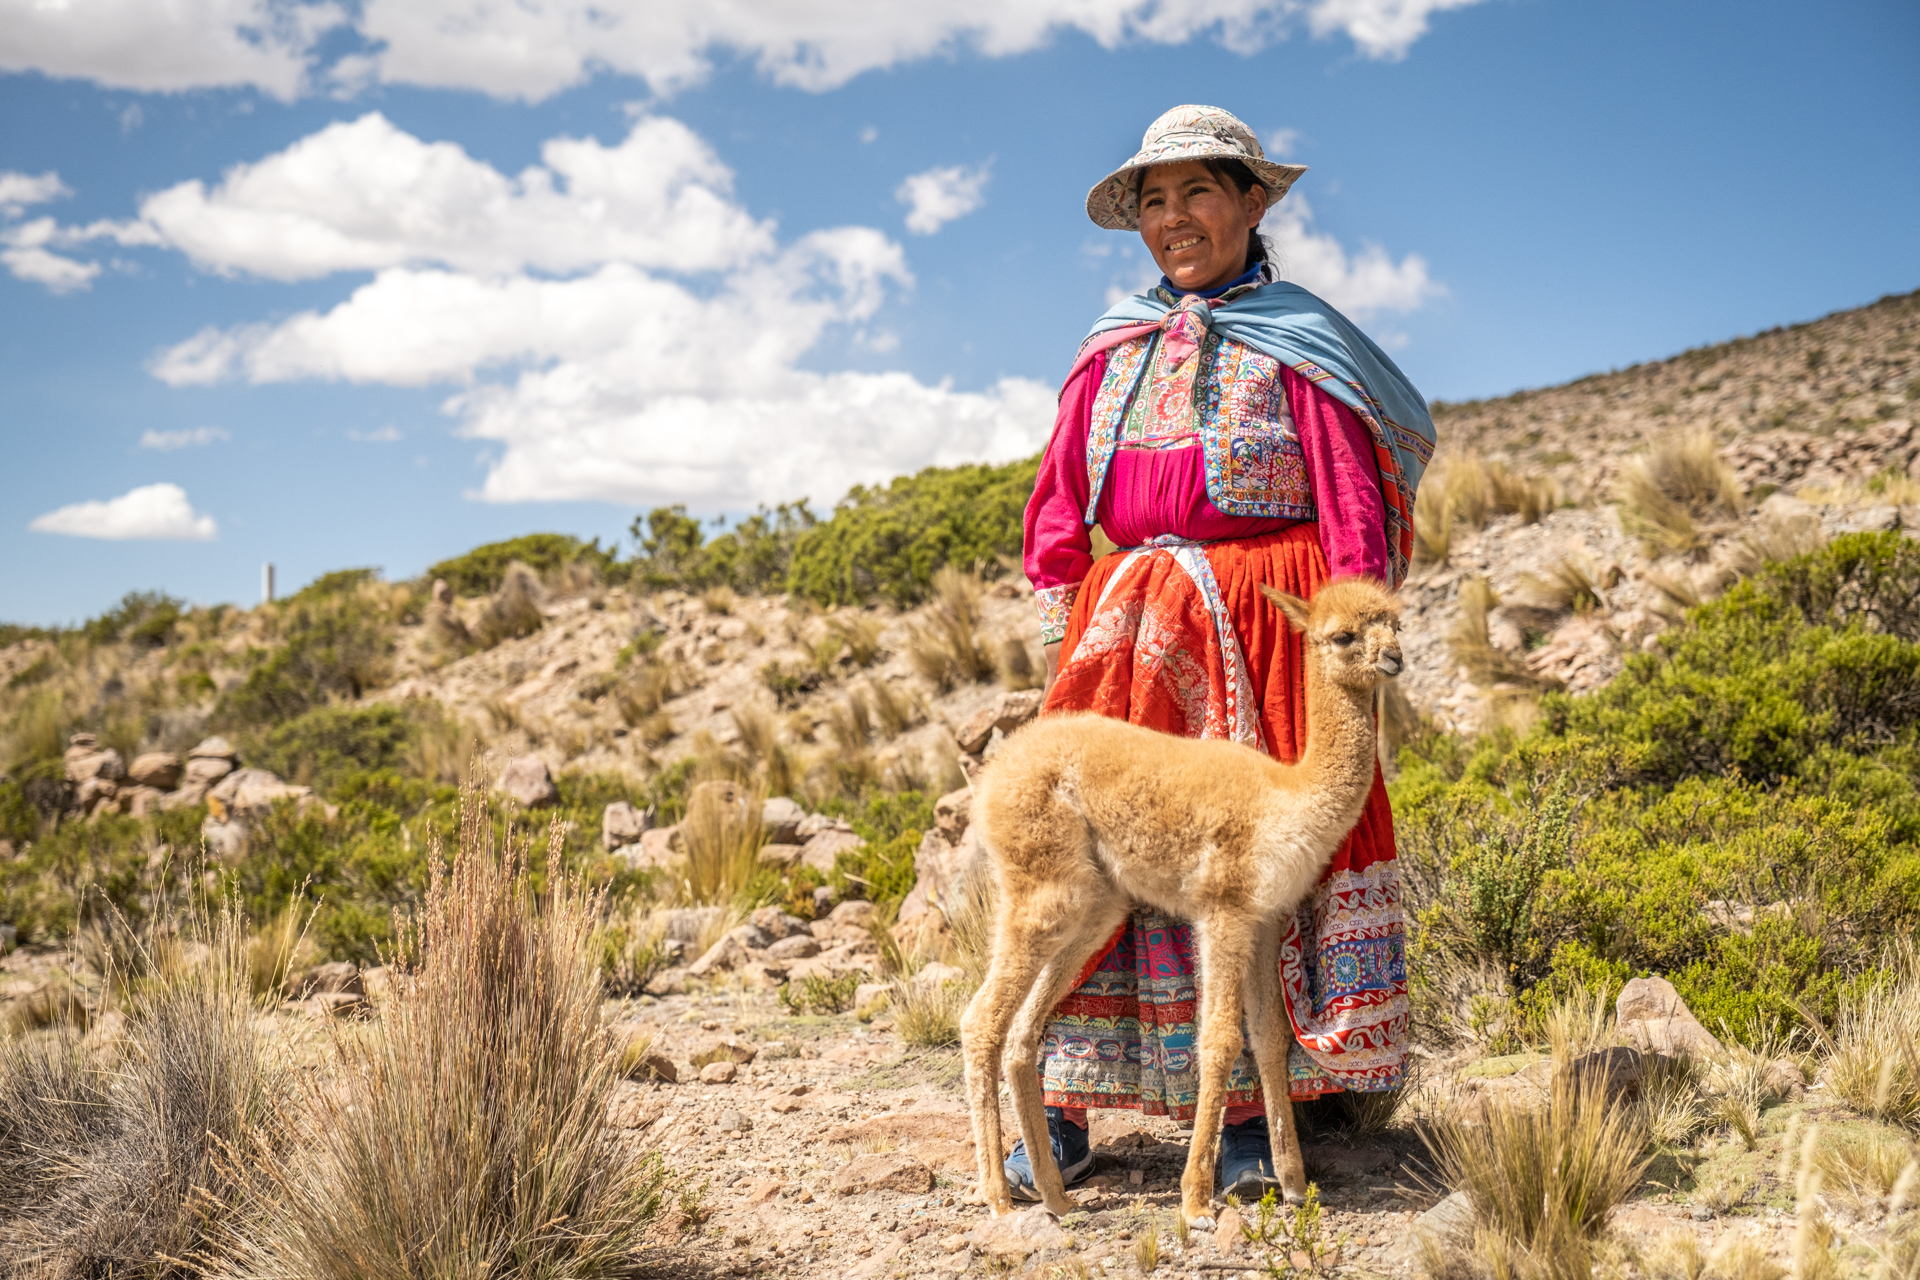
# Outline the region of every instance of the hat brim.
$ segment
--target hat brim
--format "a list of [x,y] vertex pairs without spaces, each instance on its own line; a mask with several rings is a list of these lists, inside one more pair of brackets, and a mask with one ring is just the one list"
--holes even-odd
[[1223,148],[1181,155],[1166,155],[1145,159],[1138,155],[1090,188],[1086,202],[1086,213],[1095,224],[1105,229],[1138,230],[1138,207],[1132,175],[1154,166],[1212,159],[1237,161],[1247,166],[1266,191],[1268,208],[1279,202],[1298,178],[1308,170],[1309,166],[1254,159]]

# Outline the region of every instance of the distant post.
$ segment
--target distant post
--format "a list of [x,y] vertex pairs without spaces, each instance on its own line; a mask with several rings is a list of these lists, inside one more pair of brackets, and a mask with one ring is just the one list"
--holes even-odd
[[275,600],[275,565],[271,562],[265,562],[262,567],[261,576],[261,589],[262,603],[270,604]]

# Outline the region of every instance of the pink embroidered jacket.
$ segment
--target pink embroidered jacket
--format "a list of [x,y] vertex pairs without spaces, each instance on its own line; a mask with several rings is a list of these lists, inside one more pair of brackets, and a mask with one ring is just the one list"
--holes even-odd
[[[1061,639],[1073,601],[1092,564],[1090,527],[1085,517],[1096,476],[1090,473],[1088,451],[1098,402],[1122,402],[1136,370],[1113,367],[1128,362],[1129,349],[1118,347],[1083,355],[1062,391],[1056,421],[1025,515],[1025,571],[1035,590],[1045,644]],[[1382,502],[1372,439],[1353,412],[1292,370],[1273,363],[1284,397],[1268,398],[1282,419],[1289,416],[1317,516],[1320,541],[1332,575],[1363,573],[1389,577]],[[1140,545],[1164,534],[1200,542],[1254,536],[1287,528],[1296,519],[1224,515],[1209,497],[1207,451],[1196,436],[1114,440],[1112,427],[1105,428],[1106,446],[1094,457],[1105,475],[1094,513],[1105,534],[1120,547]],[[1223,409],[1199,396],[1202,433],[1210,426],[1203,416]],[[1102,390],[1112,367],[1117,384]],[[1245,403],[1231,406],[1244,416]]]

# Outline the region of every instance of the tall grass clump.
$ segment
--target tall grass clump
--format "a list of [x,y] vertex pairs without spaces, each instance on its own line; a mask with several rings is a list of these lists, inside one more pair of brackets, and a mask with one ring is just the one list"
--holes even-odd
[[227,1274],[271,1280],[474,1280],[513,1277],[600,1277],[622,1271],[660,1207],[668,1180],[658,1160],[625,1151],[602,1130],[603,1113],[618,1079],[618,1048],[602,1024],[600,983],[590,946],[597,903],[579,883],[560,873],[560,834],[550,836],[547,889],[533,888],[524,841],[496,848],[482,790],[470,785],[461,796],[457,848],[450,868],[434,848],[430,887],[392,955],[395,979],[378,1027],[367,1034],[344,1031],[334,1039],[340,1063],[334,1087],[314,1090],[300,1124],[298,1157],[267,1163],[262,1205],[235,1238],[236,1260]]
[[979,637],[979,603],[983,588],[980,576],[947,566],[937,571],[932,577],[932,599],[926,612],[924,625],[908,625],[908,655],[915,672],[945,693],[959,684],[991,681],[996,670],[992,648]]
[[285,1158],[288,1069],[263,1043],[248,979],[247,929],[236,907],[213,912],[189,908],[186,929],[207,942],[206,954],[193,963],[159,963],[149,954],[144,979],[124,984],[126,1031],[118,1061],[104,1066],[81,1059],[75,1042],[58,1039],[39,1046],[9,1045],[0,1063],[0,1104],[9,1112],[0,1146],[11,1198],[24,1209],[11,1225],[1,1254],[13,1274],[37,1272],[48,1277],[165,1277],[198,1275],[219,1262],[232,1220],[248,1200],[248,1167]]
[[489,600],[479,619],[476,634],[482,648],[492,648],[506,640],[527,636],[540,629],[544,621],[540,608],[541,586],[538,574],[525,564],[513,562],[506,567],[501,584]]
[[1479,1123],[1441,1122],[1424,1132],[1444,1182],[1468,1196],[1476,1226],[1476,1252],[1491,1276],[1551,1280],[1584,1280],[1592,1274],[1594,1251],[1611,1209],[1633,1191],[1645,1169],[1644,1136],[1628,1108],[1611,1106],[1601,1083],[1559,1076],[1539,1109],[1490,1102]]
[[678,827],[684,856],[679,868],[682,896],[693,905],[726,905],[745,891],[757,872],[759,851],[766,841],[761,815],[766,796],[764,785],[745,785],[726,779],[713,779],[696,785],[689,794],[686,816]]
[[1533,524],[1562,503],[1560,491],[1550,478],[1531,476],[1475,453],[1450,456],[1428,472],[1417,494],[1414,515],[1416,560],[1426,563],[1445,563],[1450,553],[1452,536],[1461,527],[1478,531],[1495,515],[1518,514],[1523,523]]
[[1895,1123],[1920,1129],[1920,947],[1907,939],[1894,945],[1888,976],[1868,987],[1858,1000],[1843,1002],[1834,1035],[1830,1063],[1832,1087],[1837,1095],[1858,1111]]
[[1618,488],[1622,522],[1629,534],[1640,537],[1650,555],[1690,553],[1702,547],[1713,533],[1728,526],[1742,515],[1744,500],[1732,470],[1720,459],[1710,435],[1696,434],[1661,444],[1629,462],[1621,471]]

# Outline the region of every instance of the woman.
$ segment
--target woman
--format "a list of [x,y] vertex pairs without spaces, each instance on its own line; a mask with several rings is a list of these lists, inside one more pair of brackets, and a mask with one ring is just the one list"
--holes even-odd
[[[1089,192],[1088,216],[1105,229],[1137,229],[1163,275],[1160,287],[1115,306],[1095,326],[1069,375],[1026,517],[1025,567],[1041,612],[1049,690],[1044,711],[1092,710],[1186,737],[1231,737],[1290,761],[1304,748],[1305,716],[1300,641],[1255,589],[1261,582],[1306,597],[1332,576],[1366,573],[1398,586],[1411,551],[1413,491],[1432,449],[1433,429],[1423,400],[1385,354],[1328,304],[1275,276],[1256,226],[1305,168],[1271,162],[1241,121],[1216,107],[1179,106],[1149,127],[1140,152]],[[1288,929],[1280,975],[1296,1035],[1286,1086],[1294,1099],[1399,1086],[1408,1021],[1403,929],[1391,814],[1378,776],[1360,820],[1334,858],[1321,888]],[[1042,1072],[1053,1151],[1069,1184],[1090,1168],[1086,1108],[1119,1106],[1196,1122],[1195,975],[1187,925],[1141,908],[1087,969],[1048,1027]],[[1274,1178],[1260,1088],[1251,1056],[1243,1051],[1231,1077],[1219,1165],[1223,1189],[1254,1196]],[[1036,1200],[1027,1152],[1018,1144],[1005,1165],[1016,1194]],[[1094,561],[1089,530],[1096,522],[1121,550]]]

